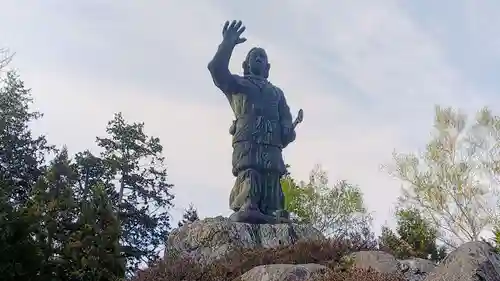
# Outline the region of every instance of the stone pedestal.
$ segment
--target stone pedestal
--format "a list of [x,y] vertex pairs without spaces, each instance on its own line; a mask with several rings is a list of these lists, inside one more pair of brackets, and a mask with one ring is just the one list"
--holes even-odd
[[309,225],[289,224],[251,224],[235,222],[228,218],[222,217],[209,218],[191,223],[175,230],[171,233],[166,243],[165,258],[168,259],[170,255],[175,255],[179,257],[187,257],[192,258],[203,264],[207,264],[221,258],[231,250],[239,248],[255,248],[259,247],[270,248],[291,245],[300,240],[320,240],[325,239],[321,232]]

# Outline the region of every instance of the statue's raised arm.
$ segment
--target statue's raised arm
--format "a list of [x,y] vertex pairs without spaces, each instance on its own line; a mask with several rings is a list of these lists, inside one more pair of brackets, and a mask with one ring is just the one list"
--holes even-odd
[[240,37],[245,30],[245,27],[243,26],[241,21],[231,21],[233,22],[226,21],[222,31],[223,39],[217,51],[212,60],[208,63],[208,67],[215,85],[227,95],[232,94],[238,91],[238,76],[230,73],[229,68],[229,61],[235,46],[246,41],[246,38]]

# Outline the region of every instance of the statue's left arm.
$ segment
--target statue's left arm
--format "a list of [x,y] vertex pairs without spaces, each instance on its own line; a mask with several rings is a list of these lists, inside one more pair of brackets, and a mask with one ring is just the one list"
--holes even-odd
[[279,113],[280,117],[280,121],[282,132],[282,142],[283,148],[295,140],[296,134],[290,109],[288,105],[285,97],[282,91],[278,89],[280,93],[281,97],[278,106]]

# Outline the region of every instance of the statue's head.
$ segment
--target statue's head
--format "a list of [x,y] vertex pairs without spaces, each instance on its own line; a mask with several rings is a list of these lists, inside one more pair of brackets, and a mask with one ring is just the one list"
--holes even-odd
[[242,65],[243,69],[244,75],[253,75],[265,78],[267,79],[269,75],[270,66],[267,55],[264,49],[257,47],[253,47],[248,53],[245,60]]

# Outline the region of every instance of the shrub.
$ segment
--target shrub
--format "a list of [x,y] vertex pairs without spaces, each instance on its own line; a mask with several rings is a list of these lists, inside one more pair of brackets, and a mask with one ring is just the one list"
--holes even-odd
[[361,250],[371,250],[363,244],[352,241],[342,241],[328,240],[320,242],[299,242],[292,246],[284,246],[272,249],[259,248],[255,249],[238,249],[231,252],[218,261],[204,267],[194,261],[187,259],[180,259],[163,261],[147,269],[140,272],[134,277],[134,281],[211,281],[215,280],[222,281],[232,281],[254,267],[269,264],[302,264],[313,263],[325,265],[331,269],[333,273],[325,275],[323,281],[347,281],[351,280],[384,281],[392,281],[401,280],[394,276],[389,276],[371,271],[350,268],[343,257],[350,253]]

